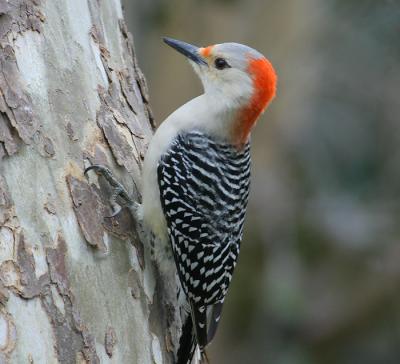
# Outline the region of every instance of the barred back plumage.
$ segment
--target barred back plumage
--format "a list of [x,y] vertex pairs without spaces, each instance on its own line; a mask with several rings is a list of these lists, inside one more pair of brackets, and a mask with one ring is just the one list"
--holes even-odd
[[[250,146],[248,142],[240,151],[235,146],[214,140],[200,131],[192,131],[178,135],[161,158],[157,168],[161,203],[166,218],[169,236],[181,284],[190,302],[200,346],[208,343],[214,335],[224,299],[230,283],[239,252],[250,186]],[[211,319],[212,323],[203,322]]]

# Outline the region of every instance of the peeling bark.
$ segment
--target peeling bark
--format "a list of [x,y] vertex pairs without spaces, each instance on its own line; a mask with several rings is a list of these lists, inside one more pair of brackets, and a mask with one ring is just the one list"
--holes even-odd
[[105,346],[107,354],[111,359],[112,356],[114,347],[117,341],[116,336],[115,330],[110,326],[107,329],[105,337]]
[[[65,260],[67,249],[65,241],[63,237],[59,236],[56,248],[48,248],[46,254],[52,284],[56,286],[57,290],[56,294],[52,294],[50,287],[46,287],[41,296],[42,304],[51,320],[57,344],[57,355],[60,363],[75,363],[78,354],[82,353],[84,358],[90,363],[99,363],[99,357],[97,356],[94,339],[81,319],[73,298],[70,288]],[[60,296],[59,304],[55,303],[58,292]]]
[[67,176],[67,180],[70,190],[76,216],[81,229],[87,242],[91,245],[105,251],[106,247],[104,241],[105,232],[102,223],[106,215],[104,206],[101,202],[100,191],[94,186],[92,188],[85,182],[71,176]]
[[[0,143],[2,143],[7,154],[12,155],[18,151],[21,139],[24,143],[30,144],[36,135],[38,144],[43,143],[41,136],[39,121],[33,115],[32,101],[28,93],[25,91],[24,82],[19,73],[15,52],[13,47],[15,39],[22,34],[30,30],[40,33],[42,28],[42,23],[45,19],[38,6],[40,1],[31,1],[18,0],[0,4],[0,71],[0,111],[1,115],[0,132]],[[51,141],[47,137],[47,143],[51,145]]]
[[146,242],[140,241],[130,214],[125,210],[117,218],[107,218],[111,213],[108,201],[109,187],[94,175],[84,176],[82,170],[92,162],[108,165],[132,192],[135,199],[140,199],[140,179],[143,157],[154,127],[145,80],[137,64],[132,39],[125,25],[119,0],[105,1],[14,0],[0,3],[0,329],[0,363],[171,363],[179,325],[169,278],[160,276],[145,247]]

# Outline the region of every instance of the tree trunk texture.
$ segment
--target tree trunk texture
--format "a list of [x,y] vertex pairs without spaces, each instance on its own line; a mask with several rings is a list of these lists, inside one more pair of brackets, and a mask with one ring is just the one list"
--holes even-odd
[[110,192],[103,180],[91,172],[88,177],[83,175],[84,168],[93,163],[106,164],[137,197],[143,158],[153,127],[145,81],[137,65],[131,39],[124,22],[120,0],[0,0],[0,284],[0,363],[171,363],[176,334],[174,330],[174,302],[165,303],[161,293],[165,286],[147,252],[135,231],[134,222],[126,210],[115,218],[107,218],[111,213],[107,198]]

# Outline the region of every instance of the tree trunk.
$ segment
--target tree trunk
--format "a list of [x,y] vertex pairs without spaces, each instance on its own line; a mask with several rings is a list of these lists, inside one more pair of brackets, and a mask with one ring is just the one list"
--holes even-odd
[[0,363],[171,363],[174,340],[174,301],[167,305],[159,293],[164,286],[142,242],[135,233],[134,223],[128,212],[124,211],[116,218],[106,218],[111,213],[107,199],[109,191],[105,183],[92,172],[88,177],[83,175],[83,169],[92,163],[106,164],[133,191],[140,185],[140,172],[144,153],[153,128],[145,81],[137,65],[130,36],[124,24],[120,0],[1,0],[0,5],[0,333]]

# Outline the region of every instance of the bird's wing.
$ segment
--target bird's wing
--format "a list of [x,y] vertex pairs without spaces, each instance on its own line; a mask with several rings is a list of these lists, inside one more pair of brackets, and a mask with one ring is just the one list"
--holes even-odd
[[[250,170],[249,146],[238,152],[233,146],[217,143],[199,132],[190,132],[177,137],[162,158],[158,166],[158,180],[162,207],[166,218],[169,236],[178,273],[184,290],[190,301],[199,344],[205,346],[214,335],[222,308],[222,303],[228,288],[239,251],[249,190]],[[213,305],[217,305],[214,310]]]

